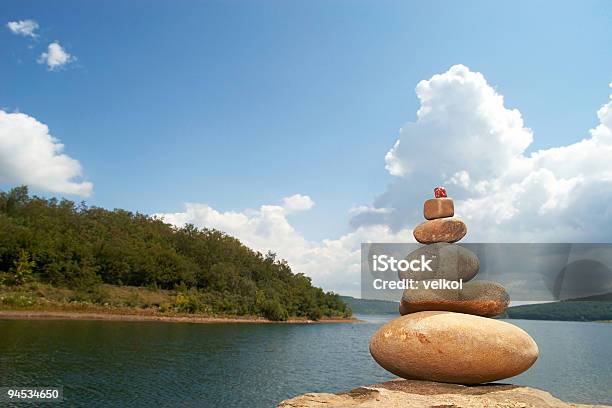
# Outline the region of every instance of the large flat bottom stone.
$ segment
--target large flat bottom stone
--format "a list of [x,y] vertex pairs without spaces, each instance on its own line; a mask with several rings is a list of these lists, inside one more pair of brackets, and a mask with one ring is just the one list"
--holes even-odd
[[321,393],[310,393],[280,402],[277,408],[347,408],[351,407],[368,408],[420,408],[424,407],[435,408],[489,408],[493,407],[518,408],[609,408],[612,406],[596,405],[588,405],[569,403],[553,397],[549,392],[527,387],[522,387],[509,384],[487,384],[475,386],[466,386],[453,384],[401,379],[373,385],[359,387],[350,391],[337,394]]

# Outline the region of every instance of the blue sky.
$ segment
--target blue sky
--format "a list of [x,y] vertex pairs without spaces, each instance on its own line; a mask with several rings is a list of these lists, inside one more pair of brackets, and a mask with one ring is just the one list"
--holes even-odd
[[[607,1],[421,2],[375,1],[178,1],[80,2],[4,1],[0,11],[3,29],[0,33],[0,107],[7,112],[22,112],[49,126],[49,132],[65,145],[65,153],[81,162],[85,179],[94,184],[88,203],[110,208],[123,208],[148,213],[174,213],[182,210],[185,202],[205,203],[219,211],[240,210],[281,202],[282,198],[298,193],[310,196],[316,204],[311,210],[290,216],[292,225],[309,241],[338,236],[350,230],[347,211],[354,206],[371,204],[394,179],[385,168],[385,155],[398,138],[398,129],[414,119],[420,104],[414,90],[417,83],[460,63],[485,75],[488,82],[504,97],[506,108],[519,108],[526,126],[536,135],[525,153],[580,141],[599,122],[595,111],[608,100],[612,61],[610,49],[612,8]],[[49,43],[55,41],[77,59],[52,72],[35,61]],[[7,22],[34,19],[40,26],[37,39],[16,35],[6,28]]]

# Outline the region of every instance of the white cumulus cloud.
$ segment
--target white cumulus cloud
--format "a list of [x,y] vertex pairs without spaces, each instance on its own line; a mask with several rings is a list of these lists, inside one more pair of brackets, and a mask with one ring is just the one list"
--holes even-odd
[[52,71],[56,70],[75,60],[76,58],[70,54],[57,42],[53,42],[48,45],[47,50],[41,54],[37,60],[38,63],[47,65],[48,69]]
[[[401,130],[398,139],[386,156],[387,170],[395,177],[384,193],[375,200],[372,211],[365,211],[353,217],[351,225],[358,226],[381,222],[396,229],[421,223],[421,202],[430,196],[434,186],[445,183],[456,202],[456,212],[468,221],[470,240],[521,242],[546,242],[609,241],[612,237],[612,168],[612,102],[608,102],[598,111],[599,125],[590,131],[590,136],[570,145],[540,150],[530,154],[525,153],[533,139],[532,131],[525,125],[519,110],[505,107],[503,97],[486,80],[484,76],[462,65],[455,65],[446,72],[420,82],[415,89],[421,103],[415,122],[406,124]],[[393,210],[382,213],[376,210],[380,208]]]
[[433,187],[444,183],[455,201],[456,213],[468,223],[468,240],[476,242],[609,242],[612,238],[612,100],[596,112],[600,122],[584,139],[572,144],[526,153],[535,135],[524,123],[520,111],[505,106],[503,96],[488,83],[484,76],[462,65],[455,65],[447,71],[420,82],[415,89],[421,104],[415,121],[402,127],[398,138],[385,157],[387,169],[394,178],[371,205],[356,206],[348,211],[352,231],[338,238],[311,241],[295,230],[287,218],[291,212],[310,209],[314,203],[309,197],[300,195],[285,198],[282,205],[264,205],[256,210],[219,212],[205,204],[187,204],[183,212],[157,215],[178,226],[189,222],[201,227],[216,228],[235,236],[254,249],[264,252],[271,250],[287,260],[295,272],[303,272],[326,289],[359,296],[360,242],[413,242],[411,228],[423,221],[422,206],[424,199],[432,197]]
[[519,110],[505,108],[502,97],[489,85],[482,74],[473,72],[463,65],[455,65],[447,72],[419,82],[415,90],[421,102],[421,106],[417,113],[417,122],[405,125],[400,131],[400,135],[395,145],[386,155],[387,168],[392,175],[403,177],[418,177],[426,173],[434,173],[448,178],[460,173],[465,177],[476,180],[498,176],[516,160],[532,142],[532,132],[525,127]]
[[286,211],[290,212],[305,211],[311,209],[314,205],[313,200],[307,195],[296,194],[289,197],[283,198],[283,206]]
[[39,27],[38,23],[34,20],[28,19],[29,20],[14,21],[8,22],[6,26],[11,32],[15,34],[34,38],[37,37],[36,31]]
[[82,176],[82,168],[78,161],[62,153],[64,146],[56,139],[50,135],[48,127],[30,116],[20,113],[10,113],[0,110],[0,183],[23,184],[46,191],[79,195],[84,196],[90,196],[93,186],[91,182],[73,181]]
[[411,239],[411,231],[401,231],[394,233],[386,226],[368,226],[360,228],[336,239],[327,239],[319,242],[308,240],[291,225],[286,216],[296,209],[295,205],[287,209],[287,203],[299,204],[299,210],[307,210],[314,204],[308,196],[295,195],[283,199],[284,205],[262,205],[259,209],[253,210],[219,212],[205,204],[187,203],[183,212],[174,213],[155,214],[166,222],[179,226],[189,223],[197,226],[218,229],[238,238],[246,245],[263,253],[271,251],[289,262],[294,272],[301,272],[312,278],[315,284],[322,285],[328,290],[334,290],[359,296],[360,288],[360,243],[378,241],[385,242],[404,242]]

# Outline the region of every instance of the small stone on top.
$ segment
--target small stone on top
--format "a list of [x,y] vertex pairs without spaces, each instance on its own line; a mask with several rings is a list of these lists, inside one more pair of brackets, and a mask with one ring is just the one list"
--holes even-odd
[[445,188],[440,186],[435,188],[434,187],[434,192],[435,198],[443,198],[447,197],[447,193]]

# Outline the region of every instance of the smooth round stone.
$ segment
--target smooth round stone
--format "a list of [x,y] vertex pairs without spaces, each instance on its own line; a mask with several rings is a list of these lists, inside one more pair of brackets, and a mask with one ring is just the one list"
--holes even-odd
[[500,380],[520,374],[529,368],[537,359],[539,352],[536,342],[523,330],[511,324],[502,321],[460,313],[432,311],[426,311],[403,316],[386,323],[373,336],[370,342],[370,352],[376,362],[389,372],[406,379],[412,379],[465,384],[475,384]]
[[454,214],[454,204],[452,198],[435,198],[424,201],[424,208],[423,212],[426,219],[429,220],[448,217],[452,217]]
[[400,271],[398,275],[400,279],[409,279],[420,280],[431,279],[462,280],[466,283],[477,275],[480,265],[478,257],[470,250],[461,246],[447,243],[436,243],[421,247],[410,253],[406,258],[409,261],[420,259],[423,255],[427,261],[431,259],[429,265],[432,271]]
[[418,289],[406,289],[403,293],[399,310],[402,315],[428,310],[435,311],[445,311],[462,313],[486,317],[493,317],[503,314],[509,304],[510,300],[508,293],[501,284],[489,281],[476,281],[463,284],[463,289],[424,289],[421,284]]
[[429,244],[441,242],[453,243],[458,241],[465,236],[467,232],[467,228],[464,222],[457,218],[452,217],[450,218],[441,218],[427,221],[418,225],[413,231],[413,235],[418,242],[425,244]]

